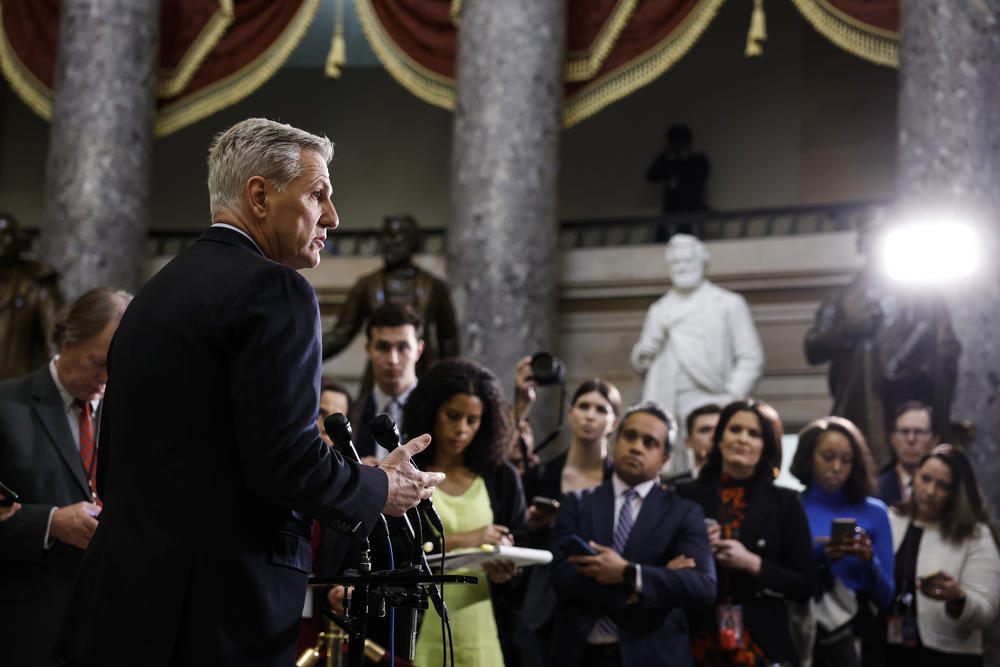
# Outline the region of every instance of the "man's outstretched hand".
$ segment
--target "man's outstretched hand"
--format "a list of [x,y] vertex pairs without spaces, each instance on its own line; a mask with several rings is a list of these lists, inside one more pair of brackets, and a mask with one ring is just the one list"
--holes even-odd
[[411,462],[412,457],[427,447],[432,439],[429,435],[424,434],[399,447],[385,457],[379,466],[388,475],[388,497],[382,512],[392,516],[402,516],[406,510],[415,506],[423,499],[430,497],[434,488],[445,479],[444,473],[428,473],[417,470]]

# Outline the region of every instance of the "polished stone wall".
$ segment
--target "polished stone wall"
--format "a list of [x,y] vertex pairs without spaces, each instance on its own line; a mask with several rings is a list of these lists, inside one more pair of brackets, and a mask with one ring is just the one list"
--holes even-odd
[[63,0],[60,17],[60,46],[54,80],[54,102],[45,175],[45,190],[39,256],[61,272],[63,291],[72,299],[90,287],[102,284],[136,291],[140,283],[148,218],[154,93],[160,3],[155,0]]
[[557,206],[558,150],[561,127],[563,56],[565,36],[565,0],[465,0],[462,4],[450,186],[451,210],[447,243],[448,276],[461,328],[461,352],[494,368],[512,367],[520,357],[539,350],[552,348],[555,318],[555,292],[557,265]]

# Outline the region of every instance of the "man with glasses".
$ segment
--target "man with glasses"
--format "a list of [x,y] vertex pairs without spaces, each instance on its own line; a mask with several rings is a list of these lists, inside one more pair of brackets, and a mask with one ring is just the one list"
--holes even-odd
[[913,476],[920,462],[939,441],[939,435],[933,431],[933,412],[931,406],[915,401],[909,401],[900,405],[895,412],[894,427],[890,435],[890,443],[893,455],[893,459],[878,479],[878,497],[888,505],[907,499],[911,492]]

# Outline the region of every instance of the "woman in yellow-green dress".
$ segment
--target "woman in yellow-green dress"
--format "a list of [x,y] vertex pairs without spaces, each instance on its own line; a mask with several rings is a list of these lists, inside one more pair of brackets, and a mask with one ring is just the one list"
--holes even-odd
[[[515,468],[503,460],[511,428],[500,382],[487,368],[470,361],[450,359],[441,361],[425,374],[407,400],[404,419],[409,433],[431,433],[432,443],[414,459],[420,469],[444,472],[447,480],[434,490],[433,501],[445,528],[446,548],[450,550],[487,544],[513,544],[513,535],[524,527],[526,505],[520,479]],[[456,665],[502,666],[514,617],[503,599],[516,568],[508,562],[484,565],[479,571],[459,571],[479,575],[480,583],[446,585],[444,593],[452,628]],[[440,618],[432,607],[424,616],[418,639],[414,663],[420,667],[432,667],[442,664],[442,631]],[[425,525],[425,538],[433,533]]]

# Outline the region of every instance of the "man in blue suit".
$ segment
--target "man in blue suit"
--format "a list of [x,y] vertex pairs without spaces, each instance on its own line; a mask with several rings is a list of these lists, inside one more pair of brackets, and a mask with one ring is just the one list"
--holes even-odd
[[327,231],[338,225],[328,167],[334,149],[329,139],[264,119],[248,119],[217,136],[210,150],[208,186],[213,226],[144,285],[124,315],[110,348],[107,389],[100,438],[97,487],[104,504],[99,524],[84,555],[57,646],[57,655],[75,665],[218,666],[267,667],[292,664],[310,565],[312,520],[317,520],[344,535],[370,531],[380,512],[398,516],[431,493],[444,475],[416,471],[409,459],[431,440],[422,435],[390,454],[376,468],[346,461],[320,438],[318,424],[321,351],[318,305],[314,291],[298,270],[318,266]]
[[[670,455],[671,440],[677,432],[674,419],[654,402],[645,402],[627,409],[616,437],[613,477],[596,488],[564,496],[553,532],[553,583],[560,600],[553,637],[553,650],[559,664],[591,666],[641,665],[692,665],[684,607],[712,605],[716,591],[715,569],[701,508],[660,485],[657,476]],[[569,555],[567,544],[572,535],[589,543],[597,555]]]

